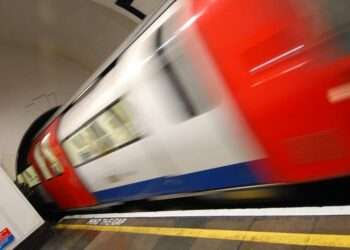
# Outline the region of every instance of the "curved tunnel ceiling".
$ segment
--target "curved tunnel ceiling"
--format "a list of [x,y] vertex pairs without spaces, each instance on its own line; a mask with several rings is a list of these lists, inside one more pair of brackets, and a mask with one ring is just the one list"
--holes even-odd
[[0,74],[0,134],[0,164],[11,177],[15,179],[15,165],[16,151],[21,138],[32,121],[47,110],[68,100],[79,87],[89,76],[121,43],[141,21],[129,8],[133,8],[145,15],[159,7],[163,0],[46,0],[0,0]]

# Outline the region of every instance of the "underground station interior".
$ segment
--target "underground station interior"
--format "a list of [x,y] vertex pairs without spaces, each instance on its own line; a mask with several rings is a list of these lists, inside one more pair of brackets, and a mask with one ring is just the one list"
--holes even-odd
[[161,250],[299,250],[350,249],[350,0],[60,0],[0,0],[0,250],[80,249]]

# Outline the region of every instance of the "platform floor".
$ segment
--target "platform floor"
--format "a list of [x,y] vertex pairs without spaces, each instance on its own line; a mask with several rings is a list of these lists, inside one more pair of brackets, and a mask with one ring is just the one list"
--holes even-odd
[[199,216],[193,210],[193,216],[179,217],[167,217],[163,215],[159,217],[124,217],[117,214],[82,216],[82,218],[68,217],[55,226],[54,235],[41,249],[81,249],[96,250],[105,249],[122,250],[126,249],[155,250],[228,250],[287,250],[350,249],[350,215],[320,215],[316,216],[308,215],[288,215],[278,216],[268,215],[252,216],[220,216],[220,209],[215,216]]

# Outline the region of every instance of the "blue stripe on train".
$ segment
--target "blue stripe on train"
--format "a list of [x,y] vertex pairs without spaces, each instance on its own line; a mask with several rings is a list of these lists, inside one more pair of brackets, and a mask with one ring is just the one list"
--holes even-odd
[[94,193],[98,201],[102,202],[119,201],[124,201],[145,198],[160,195],[201,191],[213,189],[218,189],[232,187],[255,185],[260,183],[252,171],[249,165],[254,162],[248,162],[246,163],[239,163],[188,174],[170,177],[162,177],[140,182],[99,191]]

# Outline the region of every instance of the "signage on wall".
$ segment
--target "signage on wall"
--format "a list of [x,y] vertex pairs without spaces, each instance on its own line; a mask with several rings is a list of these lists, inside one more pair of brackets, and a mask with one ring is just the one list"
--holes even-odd
[[117,5],[125,9],[130,12],[136,16],[141,19],[144,19],[146,15],[140,10],[136,8],[132,5],[133,1],[134,0],[116,0],[115,3]]
[[[145,17],[152,14],[164,4],[166,3],[170,3],[170,0],[90,0],[103,6],[118,12],[128,17],[137,23],[141,22]],[[172,2],[174,1],[176,0],[172,0]]]
[[10,230],[7,228],[5,228],[0,231],[0,250],[6,249],[5,248],[6,246],[10,244],[10,243],[14,241],[15,238],[14,237]]
[[146,0],[148,1],[142,0],[92,0],[92,1],[119,12],[127,16],[133,20],[138,23],[139,22],[143,20],[146,16],[150,14],[166,0]]

